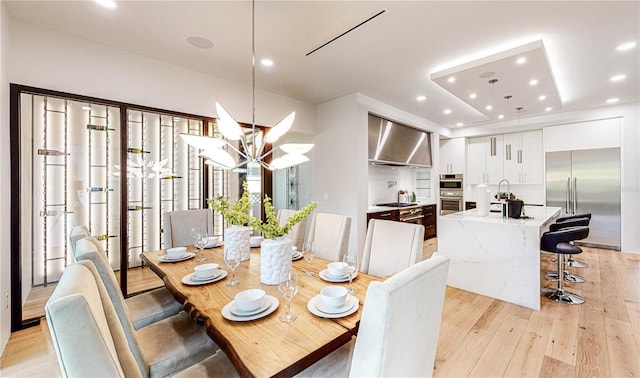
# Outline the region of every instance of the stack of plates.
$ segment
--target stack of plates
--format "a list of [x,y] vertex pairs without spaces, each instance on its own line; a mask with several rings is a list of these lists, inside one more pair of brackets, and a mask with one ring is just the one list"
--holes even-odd
[[359,307],[359,303],[357,298],[350,295],[348,295],[347,299],[344,305],[340,307],[334,308],[329,308],[325,306],[322,300],[320,295],[317,295],[308,301],[307,307],[310,312],[317,316],[327,318],[338,318],[350,315],[356,312]]
[[194,286],[195,285],[200,285],[212,283],[220,280],[226,277],[228,273],[227,271],[218,268],[218,272],[214,275],[210,277],[202,278],[196,278],[195,273],[191,273],[183,277],[181,281],[185,284]]
[[183,261],[194,257],[196,253],[189,252],[185,252],[183,255],[174,257],[170,257],[166,255],[163,255],[159,257],[159,261],[164,262],[174,262]]
[[239,310],[236,305],[234,300],[223,307],[222,312],[223,317],[229,320],[236,321],[248,321],[258,319],[266,316],[274,312],[278,308],[279,304],[278,299],[270,295],[266,295],[262,305],[255,310],[247,312]]
[[[349,280],[349,276],[350,275],[346,274],[342,276],[336,276],[329,274],[328,269],[324,269],[326,270],[322,270],[319,274],[320,278],[326,281],[331,282],[348,282]],[[357,277],[358,273],[356,270],[352,275],[352,279],[354,279]]]

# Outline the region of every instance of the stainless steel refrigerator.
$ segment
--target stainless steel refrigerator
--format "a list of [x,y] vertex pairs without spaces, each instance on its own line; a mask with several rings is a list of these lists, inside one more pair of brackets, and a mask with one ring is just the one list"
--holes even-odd
[[620,148],[606,148],[602,149],[576,150],[546,153],[546,200],[547,206],[555,206],[563,208],[564,215],[569,215],[583,213],[592,213],[589,237],[579,243],[586,245],[616,250],[620,250],[621,242],[621,195],[620,172]]

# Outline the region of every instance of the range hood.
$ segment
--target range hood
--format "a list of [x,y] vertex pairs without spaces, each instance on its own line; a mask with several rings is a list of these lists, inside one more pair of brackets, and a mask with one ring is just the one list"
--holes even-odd
[[431,146],[431,133],[426,131],[421,130],[370,114],[368,116],[368,159],[370,163],[385,165],[425,167],[432,167]]

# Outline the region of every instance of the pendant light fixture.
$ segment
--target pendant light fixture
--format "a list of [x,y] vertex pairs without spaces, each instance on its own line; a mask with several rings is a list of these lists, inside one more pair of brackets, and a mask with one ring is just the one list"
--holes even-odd
[[[291,113],[266,132],[264,138],[260,138],[259,133],[256,133],[255,110],[255,0],[252,0],[252,122],[249,138],[239,125],[220,103],[216,101],[216,110],[218,117],[217,127],[225,139],[187,134],[180,134],[185,142],[201,151],[199,156],[205,159],[205,164],[228,170],[239,168],[246,164],[247,169],[251,171],[261,166],[270,170],[285,169],[309,161],[308,157],[304,155],[312,149],[314,145],[295,143],[283,144],[265,153],[264,151],[266,144],[273,144],[291,128],[295,118],[295,112]],[[267,163],[264,159],[273,153],[277,149],[281,150],[286,154]],[[228,146],[245,160],[237,162],[230,153],[222,148]],[[228,141],[239,141],[242,148],[238,148]]]

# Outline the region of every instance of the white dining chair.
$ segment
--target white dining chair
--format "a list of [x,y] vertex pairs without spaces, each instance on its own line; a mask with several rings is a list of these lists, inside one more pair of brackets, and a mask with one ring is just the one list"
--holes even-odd
[[[101,280],[96,278],[97,272],[89,260],[67,266],[45,307],[47,321],[62,376],[69,377],[164,377],[187,371],[204,372],[217,372],[222,376],[237,376],[225,354],[216,349],[201,327],[189,329],[172,327],[172,324],[164,324],[159,329],[135,333],[131,339],[122,324]],[[204,344],[192,343],[199,336]],[[199,376],[186,374],[184,376]]]
[[368,286],[357,337],[301,372],[297,377],[432,377],[439,334],[449,263],[449,258],[437,256],[410,266],[382,282],[373,282]]
[[425,229],[423,225],[376,219],[371,219],[368,226],[360,270],[365,273],[379,277],[390,276],[421,260]]
[[342,256],[348,252],[351,223],[351,218],[347,216],[327,213],[314,213],[307,240],[313,241],[316,251],[316,256],[331,261],[340,261]]
[[[286,237],[293,241],[293,246],[297,247],[298,251],[302,251],[302,245],[304,241],[305,232],[306,228],[306,218],[300,222],[295,225],[289,232]],[[280,226],[285,225],[288,219],[297,213],[297,210],[285,209],[280,209],[277,214],[277,218]]]
[[165,212],[163,215],[163,235],[164,249],[176,247],[185,247],[194,245],[191,237],[191,229],[194,227],[199,227],[203,230],[206,230],[209,236],[213,236],[213,212],[209,209],[197,209],[193,210],[185,210]]
[[76,247],[77,252],[75,261],[80,261],[89,260],[93,262],[109,294],[113,299],[114,304],[119,307],[120,312],[123,313],[123,317],[130,317],[132,324],[136,330],[177,314],[183,309],[183,305],[174,298],[165,287],[159,288],[149,291],[124,299],[113,271],[98,241],[92,237],[88,237],[77,241]]
[[76,225],[78,226],[73,226],[69,234],[69,244],[72,251],[72,255],[75,261],[76,249],[76,245],[77,241],[86,237],[90,236],[87,226],[83,225]]

